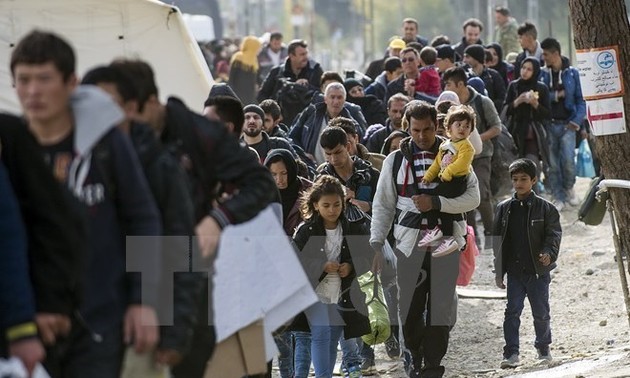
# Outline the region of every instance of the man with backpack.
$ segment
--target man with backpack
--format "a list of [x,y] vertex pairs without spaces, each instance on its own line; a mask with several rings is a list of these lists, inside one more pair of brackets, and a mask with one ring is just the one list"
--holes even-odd
[[[492,139],[501,134],[501,123],[493,102],[490,98],[481,95],[471,87],[466,84],[468,79],[465,69],[461,67],[454,67],[447,70],[444,74],[445,89],[456,93],[461,103],[473,107],[477,116],[476,127],[479,132],[483,145],[482,153],[476,155],[473,161],[473,169],[479,181],[480,203],[478,208],[483,222],[486,247],[490,249],[490,236],[492,232],[494,212],[491,184],[491,162],[494,149]],[[468,214],[468,222],[474,229],[476,224],[474,210]]]

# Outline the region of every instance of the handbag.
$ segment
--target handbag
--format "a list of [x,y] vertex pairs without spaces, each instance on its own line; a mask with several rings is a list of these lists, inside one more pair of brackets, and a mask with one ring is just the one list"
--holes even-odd
[[361,289],[366,294],[366,302],[368,310],[368,316],[371,332],[362,336],[362,340],[369,345],[374,345],[383,343],[390,337],[391,329],[388,308],[385,302],[383,290],[378,275],[370,272],[363,275],[358,278]]
[[587,225],[599,225],[602,221],[606,213],[606,203],[608,192],[603,192],[599,201],[597,198],[598,184],[605,178],[601,176],[592,180],[590,184],[589,190],[583,200],[578,211],[578,219]]
[[476,239],[473,227],[469,225],[467,227],[466,244],[465,248],[460,256],[459,269],[459,274],[456,283],[459,286],[465,286],[469,285],[475,270],[476,262],[476,257],[480,254],[476,243]]
[[593,162],[592,153],[589,146],[587,139],[583,139],[580,143],[577,156],[576,173],[577,177],[586,177],[591,178],[596,176]]

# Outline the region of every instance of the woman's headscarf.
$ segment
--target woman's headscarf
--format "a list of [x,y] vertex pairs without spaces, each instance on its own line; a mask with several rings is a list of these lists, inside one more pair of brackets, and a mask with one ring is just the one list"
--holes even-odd
[[236,52],[232,57],[231,61],[231,65],[238,62],[242,69],[253,71],[257,72],[259,68],[257,55],[261,47],[261,43],[256,36],[248,36],[243,39],[240,47],[240,51]]
[[279,148],[277,149],[272,149],[268,154],[263,164],[268,168],[270,168],[271,164],[281,161],[284,163],[287,171],[287,188],[279,190],[281,198],[283,210],[283,219],[286,219],[287,216],[297,200],[299,195],[300,185],[297,174],[298,168],[294,157],[289,150]]
[[536,90],[536,84],[540,75],[541,70],[540,63],[538,59],[534,57],[528,57],[523,60],[520,67],[522,68],[525,63],[530,62],[533,67],[533,74],[530,79],[526,80],[521,76],[518,80],[518,92],[519,94],[525,91],[532,90]]
[[497,54],[498,58],[498,63],[499,63],[504,60],[503,54],[503,50],[500,44],[499,44],[495,42],[488,44],[486,47],[486,49],[491,48],[495,50]]

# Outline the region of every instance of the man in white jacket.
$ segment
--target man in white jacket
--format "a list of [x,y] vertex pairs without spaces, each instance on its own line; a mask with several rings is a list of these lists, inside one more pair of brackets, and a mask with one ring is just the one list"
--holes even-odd
[[[450,328],[455,324],[457,303],[455,289],[459,268],[459,252],[433,259],[430,248],[418,248],[417,244],[424,232],[436,226],[440,212],[456,214],[467,212],[477,207],[480,201],[478,180],[474,173],[469,174],[465,193],[457,198],[447,198],[435,195],[436,183],[421,185],[421,179],[437,155],[438,149],[443,139],[436,135],[437,111],[432,105],[421,101],[412,101],[407,105],[403,121],[407,123],[408,130],[411,136],[402,141],[400,150],[389,155],[384,161],[373,204],[373,216],[370,242],[376,252],[373,269],[378,272],[383,260],[383,246],[393,225],[397,267],[402,335],[407,354],[405,363],[409,377],[440,377],[445,373],[441,361],[447,351]],[[426,322],[424,315],[427,309]]]

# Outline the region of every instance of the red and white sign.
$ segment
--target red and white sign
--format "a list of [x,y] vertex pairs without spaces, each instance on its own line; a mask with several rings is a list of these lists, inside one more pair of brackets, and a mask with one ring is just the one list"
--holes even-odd
[[626,128],[623,98],[621,97],[607,99],[595,100],[586,102],[587,108],[587,118],[590,123],[593,135],[599,136],[626,133]]

